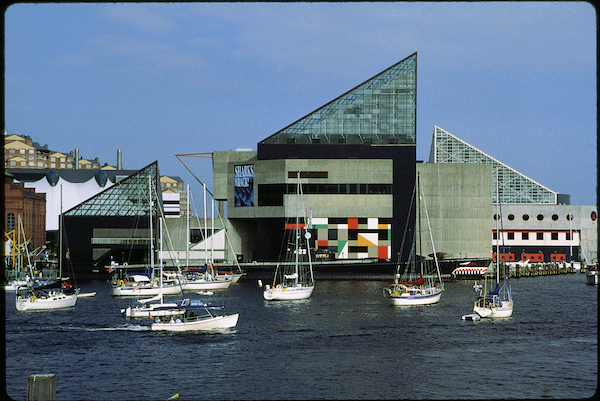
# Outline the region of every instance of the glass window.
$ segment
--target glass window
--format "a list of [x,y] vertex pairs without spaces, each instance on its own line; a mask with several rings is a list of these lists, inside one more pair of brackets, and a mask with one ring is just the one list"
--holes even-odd
[[522,232],[522,240],[528,240],[529,238],[529,234],[528,232],[524,232],[523,234]]
[[537,216],[537,220],[540,221],[542,221],[544,218],[543,214],[538,214]]
[[522,218],[523,218],[524,221],[528,221],[529,219],[529,215],[527,214],[523,214]]
[[551,240],[558,240],[558,233],[556,232],[552,232],[551,235]]
[[6,231],[9,232],[15,229],[15,217],[14,213],[8,213],[7,216],[7,224]]
[[536,236],[537,240],[542,240],[544,239],[544,235],[543,232],[538,232]]

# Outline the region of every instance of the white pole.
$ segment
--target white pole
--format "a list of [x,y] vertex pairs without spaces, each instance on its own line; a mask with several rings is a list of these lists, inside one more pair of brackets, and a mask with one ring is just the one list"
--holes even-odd
[[190,232],[189,220],[190,210],[190,201],[189,188],[189,184],[187,184],[187,188],[186,193],[187,198],[186,203],[187,203],[186,218],[186,268],[190,267],[189,266],[189,254]]
[[149,231],[150,235],[150,250],[151,248],[150,256],[152,272],[152,275],[154,275],[154,251],[153,234],[153,230],[152,213],[153,209],[152,204],[153,204],[152,199],[152,175],[149,175],[149,219],[150,227]]
[[215,201],[211,198],[211,249],[211,264],[214,264],[214,241],[215,234],[214,213],[214,205]]
[[208,268],[208,245],[207,240],[208,242],[207,233],[207,207],[206,196],[207,198],[206,191],[206,184],[203,183],[203,194],[204,218],[204,232],[205,254],[205,262]]

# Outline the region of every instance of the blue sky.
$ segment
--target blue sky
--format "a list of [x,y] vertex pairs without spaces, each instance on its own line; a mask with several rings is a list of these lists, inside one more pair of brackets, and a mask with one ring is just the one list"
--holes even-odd
[[[174,155],[251,148],[255,150],[258,142],[417,51],[417,159],[427,161],[435,124],[553,190],[570,194],[572,204],[596,204],[597,121],[596,116],[596,11],[586,2],[367,2],[335,3],[145,3],[13,4],[5,12],[5,128],[10,134],[30,135],[33,140],[63,153],[79,148],[82,157],[116,165],[117,149],[122,149],[125,169],[139,169],[158,159],[161,174],[179,176],[193,187],[199,185]],[[183,158],[200,179],[212,187],[212,166],[209,159]]]

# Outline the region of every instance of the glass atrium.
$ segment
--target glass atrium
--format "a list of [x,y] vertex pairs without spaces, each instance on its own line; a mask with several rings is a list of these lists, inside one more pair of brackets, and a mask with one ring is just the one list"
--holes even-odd
[[290,143],[307,144],[311,143],[334,144],[416,144],[416,69],[417,55],[415,53],[304,117],[262,141],[266,144],[283,144]]
[[497,204],[497,181],[499,182],[498,189],[500,203],[507,204],[557,204],[557,193],[531,179],[483,152],[439,127],[435,125],[429,159],[429,163],[479,163],[492,165],[492,202]]
[[[159,178],[158,163],[155,162],[133,174],[66,212],[64,216],[140,216],[157,215],[158,207],[162,210],[162,195],[156,191],[160,191]],[[152,213],[149,204],[150,192],[152,193]],[[159,202],[155,202],[158,198]]]

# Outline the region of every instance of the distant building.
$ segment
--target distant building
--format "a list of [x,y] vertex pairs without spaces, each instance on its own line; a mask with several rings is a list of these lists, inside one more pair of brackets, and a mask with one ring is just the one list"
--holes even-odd
[[31,251],[46,245],[46,233],[45,229],[46,207],[46,201],[45,194],[36,192],[35,189],[26,188],[24,183],[14,183],[12,175],[5,173],[4,192],[4,219],[5,225],[3,228],[6,235],[12,231],[19,232],[19,224],[22,224],[23,232],[26,241],[30,241],[29,250]]
[[97,158],[92,161],[85,159],[79,157],[77,148],[74,152],[66,154],[49,150],[47,145],[41,146],[37,143],[33,142],[29,136],[21,136],[13,134],[8,135],[5,130],[4,141],[4,152],[5,168],[51,169],[87,169],[92,170],[100,168],[99,163]]

